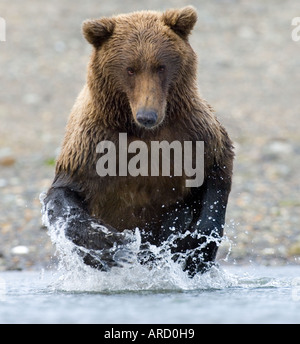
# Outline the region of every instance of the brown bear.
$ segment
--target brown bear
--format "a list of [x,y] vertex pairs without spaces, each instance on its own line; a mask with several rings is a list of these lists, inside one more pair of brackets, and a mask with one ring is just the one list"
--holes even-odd
[[[231,187],[233,156],[233,146],[228,134],[216,118],[211,107],[199,96],[197,88],[197,58],[189,43],[188,38],[197,20],[197,15],[193,6],[163,12],[145,11],[86,21],[83,24],[83,34],[93,48],[89,63],[86,84],[78,97],[70,115],[61,152],[56,165],[56,176],[44,202],[49,225],[61,226],[63,220],[66,237],[74,243],[85,263],[106,272],[113,266],[120,266],[116,252],[128,244],[128,232],[139,228],[141,233],[141,263],[149,262],[155,257],[150,257],[149,245],[159,246],[169,240],[169,249],[174,258],[190,276],[205,271],[213,264],[223,232],[226,207]],[[98,176],[97,165],[100,155],[97,147],[100,142],[112,142],[117,148],[120,141],[120,133],[126,133],[127,144],[138,141],[151,150],[153,141],[179,142],[183,145],[188,142],[204,142],[204,170],[203,183],[195,187],[186,187],[187,173],[175,174],[173,166],[169,175],[153,175],[121,173],[120,160],[127,151],[127,147],[120,147],[116,149],[116,174]],[[174,162],[175,153],[170,152],[170,161]],[[193,150],[193,164],[197,157]],[[133,156],[131,151],[128,156]]]

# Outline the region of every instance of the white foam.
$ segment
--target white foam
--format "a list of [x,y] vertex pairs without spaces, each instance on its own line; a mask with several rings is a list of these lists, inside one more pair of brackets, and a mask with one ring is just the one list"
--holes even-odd
[[[48,232],[53,243],[56,247],[57,255],[59,256],[58,275],[55,287],[64,291],[111,292],[151,290],[155,291],[168,290],[216,289],[228,287],[235,283],[234,277],[216,266],[206,273],[202,274],[198,274],[192,278],[189,277],[187,272],[183,271],[182,266],[184,259],[184,255],[176,262],[173,261],[170,250],[170,246],[179,235],[172,234],[167,242],[159,247],[150,244],[149,249],[156,258],[155,263],[148,265],[141,265],[138,260],[138,254],[140,253],[141,235],[137,228],[135,232],[126,234],[131,237],[130,243],[125,246],[123,250],[116,250],[114,257],[118,261],[118,255],[122,257],[122,267],[114,267],[108,272],[99,271],[85,264],[82,259],[76,252],[78,247],[65,237],[65,224],[63,219],[59,219],[51,226],[46,212],[51,209],[51,201],[45,207],[43,194],[40,198],[42,204],[43,222],[48,227]],[[98,252],[83,248],[79,248],[84,252],[94,255]],[[124,256],[130,252],[130,257],[124,260]],[[207,240],[216,240],[212,235]],[[187,232],[181,235],[183,237],[191,233]]]

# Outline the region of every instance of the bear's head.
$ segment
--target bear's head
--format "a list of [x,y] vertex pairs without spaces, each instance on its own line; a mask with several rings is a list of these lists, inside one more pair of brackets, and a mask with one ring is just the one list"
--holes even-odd
[[[92,44],[94,49],[91,58],[88,76],[88,84],[92,92],[92,97],[102,99],[101,107],[110,105],[110,112],[116,111],[117,98],[122,104],[123,111],[128,107],[129,115],[139,127],[147,129],[156,127],[163,122],[170,107],[171,97],[174,104],[179,100],[175,98],[184,94],[191,94],[188,89],[193,87],[196,79],[196,56],[189,44],[188,37],[197,20],[197,14],[192,6],[176,10],[169,10],[163,13],[151,11],[134,12],[130,14],[92,20],[88,20],[83,23],[83,33],[88,42]],[[104,95],[107,99],[103,100]]]

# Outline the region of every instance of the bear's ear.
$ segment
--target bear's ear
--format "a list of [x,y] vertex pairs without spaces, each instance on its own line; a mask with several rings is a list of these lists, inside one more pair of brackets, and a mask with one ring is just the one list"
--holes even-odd
[[175,32],[180,36],[185,39],[186,39],[191,32],[197,20],[197,14],[195,9],[192,6],[188,6],[181,9],[169,10],[163,13],[162,18],[163,22],[168,26]]
[[111,18],[103,18],[101,19],[87,20],[83,22],[82,27],[82,31],[84,36],[88,42],[96,47],[99,47],[105,40],[111,36],[114,30],[115,25],[115,21]]

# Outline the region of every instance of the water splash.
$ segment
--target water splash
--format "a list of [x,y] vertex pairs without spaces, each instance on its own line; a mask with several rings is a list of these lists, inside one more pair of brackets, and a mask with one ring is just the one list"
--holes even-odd
[[[116,250],[114,257],[116,261],[122,261],[122,267],[113,267],[107,272],[97,270],[89,266],[84,263],[80,254],[78,254],[78,247],[65,236],[65,224],[63,219],[56,221],[55,225],[51,225],[48,219],[46,207],[44,203],[45,194],[44,193],[39,197],[42,204],[42,221],[47,228],[52,242],[55,246],[59,261],[57,275],[56,288],[67,291],[108,292],[139,291],[143,290],[162,291],[171,290],[175,291],[205,289],[220,289],[229,287],[236,283],[235,277],[225,272],[217,266],[213,266],[209,271],[203,274],[198,273],[191,279],[188,275],[182,268],[185,256],[183,253],[176,262],[172,259],[172,255],[170,248],[179,236],[175,234],[170,236],[166,242],[158,247],[154,245],[148,245],[146,251],[141,251],[141,231],[137,229],[133,232],[128,233],[130,243],[125,246],[123,250]],[[154,263],[141,265],[140,262],[143,254],[148,256],[149,254],[155,257]],[[96,256],[98,252],[80,247],[81,252]],[[220,240],[211,235],[207,238],[207,242]],[[198,234],[187,232],[180,236],[197,235]],[[145,255],[144,260],[148,260]]]

